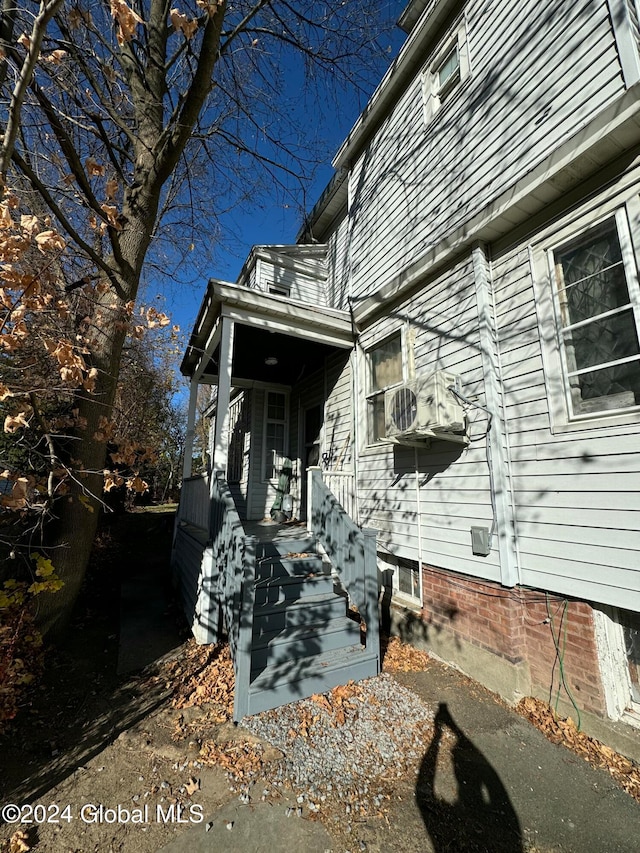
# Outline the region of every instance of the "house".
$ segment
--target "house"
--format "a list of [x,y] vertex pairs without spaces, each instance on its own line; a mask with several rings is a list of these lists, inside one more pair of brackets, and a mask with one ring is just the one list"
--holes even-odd
[[640,26],[637,0],[465,0],[411,0],[399,20],[407,41],[332,162],[336,171],[293,246],[255,247],[236,284],[211,280],[182,366],[194,389],[204,381],[217,385],[217,413],[211,456],[240,515],[252,521],[270,515],[284,458],[293,461],[289,490],[296,518],[313,518],[316,480],[357,529],[376,530],[377,568],[393,604],[383,615],[404,637],[423,644],[511,701],[529,693],[550,700],[596,734],[602,720],[617,721],[624,750],[638,750],[640,717],[640,348]]

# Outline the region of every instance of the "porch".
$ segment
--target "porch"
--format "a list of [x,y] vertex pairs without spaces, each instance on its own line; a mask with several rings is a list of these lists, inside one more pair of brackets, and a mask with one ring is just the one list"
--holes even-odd
[[185,479],[176,524],[172,564],[186,614],[197,642],[214,643],[228,638],[235,674],[234,720],[302,698],[347,682],[377,675],[380,665],[378,590],[375,531],[359,529],[323,481],[320,467],[308,471],[308,523],[278,524],[268,521],[243,522],[222,472]]

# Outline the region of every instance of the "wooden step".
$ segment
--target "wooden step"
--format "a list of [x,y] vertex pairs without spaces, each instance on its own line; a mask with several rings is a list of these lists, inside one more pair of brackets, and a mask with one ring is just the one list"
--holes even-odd
[[256,563],[256,582],[269,578],[274,578],[286,576],[305,576],[326,574],[323,562],[317,554],[310,554],[293,557],[267,557]]
[[360,639],[360,626],[358,622],[343,615],[330,620],[322,619],[315,624],[296,626],[255,636],[252,646],[251,662],[252,678],[267,666],[288,661],[293,661],[316,654],[333,651],[358,644]]
[[320,619],[328,620],[346,616],[347,602],[343,596],[321,594],[306,596],[295,601],[278,601],[274,603],[265,603],[254,607],[253,634],[259,637],[262,633],[280,631],[295,626],[313,625]]
[[317,553],[317,548],[315,540],[311,535],[306,537],[276,540],[269,542],[258,542],[256,546],[256,561],[262,560],[266,557],[282,557],[288,554],[313,553]]
[[248,714],[253,714],[308,697],[315,693],[321,693],[352,680],[358,681],[378,674],[378,654],[364,649],[358,644],[348,648],[308,656],[295,661],[290,661],[269,666],[260,672],[249,685]]
[[285,575],[281,577],[269,578],[255,582],[255,605],[259,606],[267,603],[274,604],[280,601],[287,601],[291,602],[311,596],[323,594],[330,596],[333,592],[333,581],[330,575],[296,576]]

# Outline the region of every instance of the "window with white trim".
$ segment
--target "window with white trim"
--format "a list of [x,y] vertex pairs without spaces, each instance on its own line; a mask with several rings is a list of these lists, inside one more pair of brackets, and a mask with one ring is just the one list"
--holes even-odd
[[267,292],[270,294],[284,297],[289,298],[291,294],[291,286],[287,284],[275,283],[268,283],[267,288]]
[[447,99],[457,90],[465,79],[469,76],[470,68],[467,38],[466,22],[463,17],[443,40],[422,73],[422,80],[425,122],[429,122]]
[[570,419],[576,419],[601,413],[620,412],[640,405],[640,348],[638,330],[640,323],[640,293],[637,273],[625,211],[620,209],[616,214],[549,252],[549,261],[552,278],[555,284],[554,295],[561,357]]
[[412,603],[419,604],[421,599],[419,565],[417,561],[403,558],[387,553],[378,552],[378,564],[382,574],[382,583],[393,596],[400,596],[400,600],[409,599]]
[[263,474],[265,480],[272,480],[277,478],[281,471],[286,452],[287,426],[287,395],[281,392],[267,391],[264,442],[264,459]]
[[385,417],[384,396],[387,389],[401,383],[404,376],[402,352],[402,333],[400,330],[366,352],[367,370],[367,443],[371,445],[385,437]]

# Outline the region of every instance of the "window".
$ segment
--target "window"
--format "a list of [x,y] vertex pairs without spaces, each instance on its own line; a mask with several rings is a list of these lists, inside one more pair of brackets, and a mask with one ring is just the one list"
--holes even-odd
[[555,286],[555,301],[561,354],[570,418],[628,409],[640,405],[640,349],[638,333],[640,302],[636,270],[624,210],[549,253]]
[[626,722],[640,727],[640,613],[609,607],[602,607],[593,610],[597,643],[608,715],[614,719],[622,719]]
[[268,391],[267,397],[264,450],[264,480],[272,480],[279,476],[286,450],[287,402],[285,393]]
[[466,24],[464,20],[459,21],[445,38],[424,70],[422,76],[425,122],[429,122],[442,105],[469,75],[470,70],[467,41]]
[[403,382],[402,337],[400,331],[367,352],[368,380],[367,411],[367,431],[368,443],[372,444],[385,437],[385,420],[384,393],[386,389]]
[[410,600],[406,603],[420,604],[421,599],[419,566],[417,562],[387,553],[378,553],[378,563],[382,573],[382,582],[387,594],[400,595],[401,599]]
[[290,286],[283,284],[269,283],[267,287],[267,292],[270,294],[280,296],[287,298],[290,296],[291,290]]

